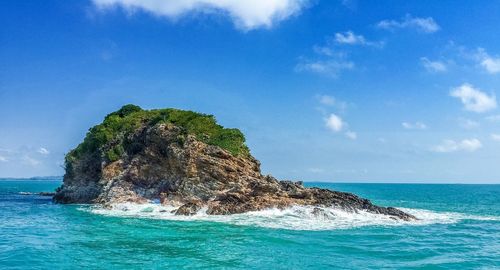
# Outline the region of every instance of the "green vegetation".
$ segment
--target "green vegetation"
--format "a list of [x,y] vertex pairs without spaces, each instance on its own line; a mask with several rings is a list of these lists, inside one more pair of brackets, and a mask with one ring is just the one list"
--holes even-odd
[[[79,158],[86,153],[95,153],[98,151],[103,151],[106,158],[110,161],[116,161],[125,153],[128,145],[127,136],[143,126],[151,126],[161,123],[169,123],[182,128],[185,134],[190,134],[195,135],[197,139],[211,145],[215,145],[227,150],[236,156],[249,156],[249,150],[245,144],[245,139],[243,134],[237,129],[227,129],[218,124],[213,116],[194,112],[172,109],[144,110],[137,106],[133,105],[125,105],[121,109],[106,116],[102,123],[91,128],[87,134],[83,142],[67,154],[66,159],[66,165],[71,166],[71,162]],[[184,142],[184,138],[180,138],[180,142]]]

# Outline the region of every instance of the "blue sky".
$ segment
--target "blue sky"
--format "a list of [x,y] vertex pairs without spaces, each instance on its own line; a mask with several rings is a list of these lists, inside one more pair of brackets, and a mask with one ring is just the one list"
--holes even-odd
[[245,134],[253,155],[262,162],[262,170],[280,178],[313,181],[500,183],[500,110],[496,96],[500,93],[500,1],[420,1],[222,0],[161,1],[157,0],[122,0],[34,1],[2,1],[0,15],[0,177],[27,177],[37,175],[61,175],[64,154],[81,141],[89,127],[100,122],[106,114],[130,102],[145,108],[173,107],[214,114],[223,126],[240,128]]

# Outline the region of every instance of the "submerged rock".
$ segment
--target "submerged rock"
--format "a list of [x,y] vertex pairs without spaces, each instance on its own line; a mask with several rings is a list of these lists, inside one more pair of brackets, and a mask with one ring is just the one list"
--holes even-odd
[[170,109],[146,111],[134,106],[129,105],[116,112],[108,115],[103,123],[91,129],[82,144],[68,154],[66,158],[66,171],[63,183],[54,196],[54,200],[59,203],[89,203],[106,205],[125,202],[145,203],[159,200],[162,204],[179,206],[175,213],[179,215],[193,215],[205,206],[207,214],[216,215],[233,214],[272,208],[283,208],[295,205],[307,205],[335,207],[354,212],[359,211],[388,215],[398,219],[411,220],[415,217],[397,209],[376,206],[367,200],[348,193],[316,188],[305,188],[301,182],[279,181],[271,176],[265,176],[261,174],[259,162],[251,156],[244,143],[244,136],[236,129],[225,129],[217,124],[212,116]]

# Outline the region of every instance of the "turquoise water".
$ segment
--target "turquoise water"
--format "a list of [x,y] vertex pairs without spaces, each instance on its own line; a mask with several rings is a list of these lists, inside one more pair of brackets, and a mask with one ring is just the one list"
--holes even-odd
[[0,269],[73,269],[78,268],[97,269],[222,268],[249,269],[448,269],[500,269],[500,185],[339,184],[310,183],[307,185],[353,192],[380,204],[401,207],[422,219],[417,223],[402,223],[363,214],[353,214],[331,211],[331,215],[324,217],[311,216],[308,209],[297,208],[285,211],[273,210],[229,217],[207,217],[202,215],[188,218],[178,218],[158,212],[159,206],[120,206],[112,211],[84,206],[53,205],[48,197],[19,195],[19,192],[50,191],[60,185],[60,181],[22,181],[2,180],[0,184]]

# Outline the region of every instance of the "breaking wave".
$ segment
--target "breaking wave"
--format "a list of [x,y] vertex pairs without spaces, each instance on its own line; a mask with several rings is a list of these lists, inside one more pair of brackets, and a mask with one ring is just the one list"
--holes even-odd
[[299,230],[324,230],[347,229],[356,227],[371,226],[414,226],[434,224],[446,224],[455,223],[462,220],[483,220],[500,221],[500,218],[495,216],[476,216],[453,212],[436,212],[422,209],[400,208],[399,209],[415,216],[420,220],[412,221],[408,221],[396,220],[387,215],[375,214],[362,211],[355,213],[329,207],[299,206],[293,206],[286,209],[270,209],[239,214],[225,215],[210,215],[206,214],[206,208],[202,208],[198,213],[192,216],[178,216],[173,213],[177,208],[173,206],[165,206],[158,204],[143,204],[124,203],[120,204],[115,204],[110,208],[105,208],[97,206],[85,207],[78,208],[81,210],[88,211],[95,214],[110,216],[122,217],[145,218],[180,221],[202,221],[219,222],[236,225],[251,226],[280,229]]

